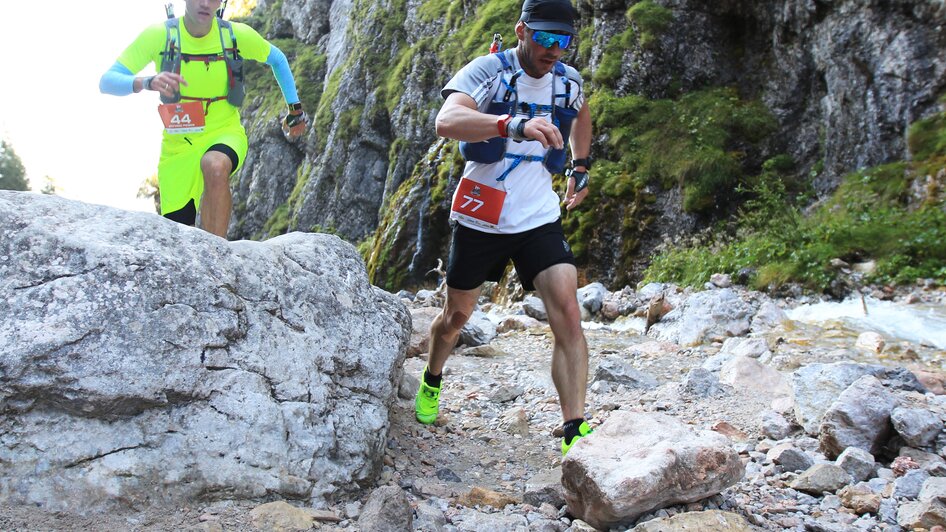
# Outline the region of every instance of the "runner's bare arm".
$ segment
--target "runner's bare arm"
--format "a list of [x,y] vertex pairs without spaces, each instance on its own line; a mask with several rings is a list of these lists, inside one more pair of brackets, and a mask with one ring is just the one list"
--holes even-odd
[[[473,98],[463,92],[453,92],[447,98],[438,114],[436,121],[436,131],[439,136],[467,142],[481,142],[499,136],[498,116],[480,112]],[[558,148],[563,147],[563,139],[558,128],[544,120],[529,120],[526,124],[523,132],[525,137],[537,140],[542,143],[545,148],[552,146]]]
[[[570,137],[570,143],[573,159],[581,159],[589,157],[592,137],[592,122],[587,101],[585,101],[580,109],[573,125]],[[587,168],[579,167],[578,170],[587,171]]]
[[[573,159],[584,159],[590,154],[590,148],[592,133],[592,123],[588,103],[584,102],[575,120],[570,137],[570,143]],[[568,212],[581,204],[588,194],[588,186],[576,193],[575,189],[576,183],[574,178],[570,177],[567,181],[566,193],[564,202]],[[586,172],[590,169],[579,165],[575,170]]]

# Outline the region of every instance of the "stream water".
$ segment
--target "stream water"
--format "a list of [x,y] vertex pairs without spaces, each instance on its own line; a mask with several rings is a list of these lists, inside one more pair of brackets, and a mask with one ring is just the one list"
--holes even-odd
[[786,312],[792,320],[828,328],[843,327],[857,333],[868,331],[877,332],[885,336],[888,341],[905,341],[939,350],[946,350],[946,307],[917,304],[910,305],[896,302],[878,300],[871,298],[865,299],[867,314],[859,297],[839,302],[824,302],[802,305]]

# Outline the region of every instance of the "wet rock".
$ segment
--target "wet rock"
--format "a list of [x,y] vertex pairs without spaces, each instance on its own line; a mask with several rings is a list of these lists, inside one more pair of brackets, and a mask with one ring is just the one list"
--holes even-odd
[[523,496],[523,501],[534,506],[540,506],[543,504],[549,504],[556,508],[562,507],[565,503],[562,486],[562,472],[560,467],[540,472],[528,480],[525,487],[525,492]]
[[396,532],[412,529],[413,517],[413,510],[405,492],[399,486],[383,486],[374,490],[369,496],[362,509],[358,519],[358,524],[360,529],[382,532]]
[[830,459],[836,458],[845,449],[852,446],[864,449],[875,455],[879,453],[891,434],[890,415],[896,405],[896,400],[875,377],[868,375],[860,378],[844,391],[823,416],[819,435],[820,449]]
[[716,510],[687,512],[669,517],[662,517],[642,523],[633,528],[631,532],[682,532],[686,531],[713,532],[751,532],[753,529],[743,517],[735,513]]
[[760,430],[765,437],[775,440],[781,440],[787,438],[791,432],[791,424],[780,414],[772,410],[768,410],[762,413],[761,418]]
[[855,343],[855,347],[869,351],[873,353],[881,353],[886,345],[886,342],[883,336],[875,332],[864,332],[859,335]]
[[855,482],[859,482],[871,478],[874,474],[877,466],[873,455],[869,452],[863,449],[856,447],[848,447],[839,455],[836,461],[839,466],[851,475]]
[[849,474],[838,466],[833,464],[825,463],[821,463],[813,466],[804,472],[790,483],[790,487],[796,490],[813,495],[819,496],[825,493],[834,493],[851,482],[851,478]]
[[942,419],[936,414],[928,410],[917,408],[908,408],[900,407],[893,410],[890,417],[894,428],[907,444],[914,447],[927,447],[933,444],[937,436],[943,431],[944,425]]
[[535,296],[527,296],[522,303],[522,307],[526,315],[540,321],[547,321],[548,319],[547,313],[544,304],[541,299]]
[[657,382],[655,378],[636,369],[624,358],[618,356],[607,356],[600,361],[595,371],[593,381],[609,382],[610,383],[621,384],[633,389],[650,389],[657,386]]
[[461,330],[460,334],[459,343],[472,347],[485,345],[491,342],[495,338],[497,334],[495,325],[489,319],[486,314],[481,311],[475,311]]
[[865,375],[882,375],[885,370],[884,366],[860,364],[849,362],[840,362],[831,364],[813,364],[800,368],[793,373],[792,384],[795,403],[795,417],[809,435],[818,435],[822,418],[837,398],[855,381]]
[[616,411],[591,435],[584,438],[571,450],[562,463],[563,483],[565,496],[570,512],[598,528],[604,528],[632,520],[650,511],[674,504],[694,502],[715,494],[738,481],[744,473],[744,466],[726,437],[710,431],[697,431],[673,418],[662,414]]

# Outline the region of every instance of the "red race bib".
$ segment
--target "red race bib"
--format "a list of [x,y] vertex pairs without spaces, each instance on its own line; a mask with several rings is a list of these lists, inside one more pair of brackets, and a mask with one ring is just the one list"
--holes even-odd
[[467,179],[461,179],[452,205],[452,217],[479,226],[493,228],[497,227],[505,198],[507,192]]
[[158,109],[166,130],[167,134],[175,134],[198,133],[204,131],[205,119],[203,105],[200,101],[192,101],[184,103],[173,103],[160,105]]

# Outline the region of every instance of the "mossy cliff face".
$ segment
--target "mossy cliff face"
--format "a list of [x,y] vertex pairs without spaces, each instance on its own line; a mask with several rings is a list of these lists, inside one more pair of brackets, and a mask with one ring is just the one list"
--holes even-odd
[[[580,45],[565,60],[580,69],[588,83],[595,126],[591,196],[564,221],[585,277],[618,286],[639,280],[658,244],[667,238],[694,233],[740,212],[739,207],[754,197],[750,189],[766,171],[763,163],[779,156],[792,163],[779,175],[811,200],[828,196],[851,170],[908,159],[906,126],[938,112],[936,99],[946,88],[946,32],[940,23],[946,13],[942,3],[868,0],[826,3],[807,0],[720,1],[652,0],[579,0]],[[306,139],[290,146],[277,132],[282,100],[267,68],[255,69],[245,121],[252,140],[246,166],[235,179],[235,217],[230,236],[262,238],[290,230],[329,230],[362,244],[375,283],[393,289],[418,285],[439,257],[445,259],[449,235],[445,214],[458,172],[454,143],[435,144],[434,117],[440,105],[439,88],[469,59],[485,52],[493,32],[502,32],[508,46],[516,45],[512,30],[521,3],[507,0],[280,0],[261,2],[249,21],[288,54],[313,126]]]

